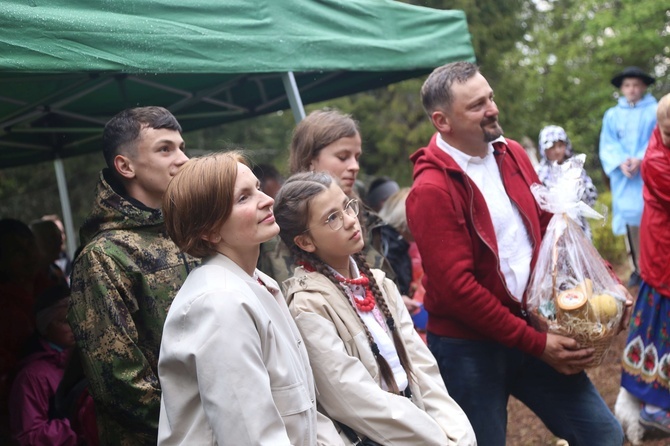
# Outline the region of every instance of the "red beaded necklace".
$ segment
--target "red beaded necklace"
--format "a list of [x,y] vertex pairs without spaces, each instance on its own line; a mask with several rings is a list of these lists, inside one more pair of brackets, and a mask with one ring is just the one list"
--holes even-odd
[[365,298],[360,299],[354,296],[354,302],[357,308],[362,312],[369,312],[373,310],[376,304],[373,294],[370,287],[370,280],[365,274],[361,273],[361,277],[356,279],[349,279],[342,276],[336,276],[336,278],[339,282],[347,284],[364,286],[365,290]]
[[[349,279],[339,275],[335,276],[338,282],[347,284],[364,286],[365,290],[365,298],[360,299],[355,295],[353,300],[356,306],[361,312],[370,312],[375,308],[376,302],[370,287],[370,279],[363,273],[361,273],[361,278]],[[298,262],[298,264],[311,273],[317,271],[312,265],[303,261]]]

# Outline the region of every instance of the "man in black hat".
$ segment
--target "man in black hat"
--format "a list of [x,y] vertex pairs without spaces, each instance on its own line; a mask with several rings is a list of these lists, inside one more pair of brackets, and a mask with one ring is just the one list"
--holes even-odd
[[654,78],[637,67],[628,67],[612,78],[611,83],[622,91],[617,104],[605,113],[600,137],[599,154],[603,169],[610,179],[613,209],[612,230],[615,235],[626,235],[626,245],[633,270],[629,285],[639,285],[639,228],[643,206],[642,191],[643,183],[640,174],[640,164],[644,156],[649,139],[656,124],[656,116],[657,100],[647,92],[647,87],[655,82]]

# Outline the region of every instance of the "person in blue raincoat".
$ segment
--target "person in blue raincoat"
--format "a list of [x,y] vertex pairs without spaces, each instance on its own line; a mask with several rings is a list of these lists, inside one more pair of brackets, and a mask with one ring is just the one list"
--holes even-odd
[[655,82],[654,78],[637,67],[627,67],[611,80],[612,85],[622,90],[617,105],[607,110],[604,116],[600,137],[599,154],[603,169],[610,180],[613,212],[612,229],[615,235],[626,235],[626,244],[633,269],[630,281],[631,286],[637,284],[639,277],[638,261],[639,257],[639,228],[643,206],[642,191],[643,183],[640,173],[640,165],[645,153],[648,142],[656,122],[657,100],[647,92],[647,87]]

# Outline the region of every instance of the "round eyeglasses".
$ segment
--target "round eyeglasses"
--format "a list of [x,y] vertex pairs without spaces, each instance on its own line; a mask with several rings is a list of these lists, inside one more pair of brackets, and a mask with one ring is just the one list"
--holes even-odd
[[[344,206],[343,210],[339,210],[332,213],[328,215],[324,223],[328,225],[334,232],[342,228],[344,224],[344,213],[350,216],[355,217],[359,214],[359,203],[357,199],[351,199]],[[307,232],[311,229],[309,228],[303,232]]]

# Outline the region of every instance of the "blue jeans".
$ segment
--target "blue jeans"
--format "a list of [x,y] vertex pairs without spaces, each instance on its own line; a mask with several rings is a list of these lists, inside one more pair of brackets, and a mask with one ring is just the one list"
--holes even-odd
[[544,362],[517,349],[506,347],[494,342],[469,340],[441,337],[428,332],[428,346],[436,358],[445,384],[450,394],[466,413],[473,427],[480,446],[504,446],[506,441],[507,409],[508,398],[511,394],[532,410],[555,436],[567,440],[570,446],[622,446],[624,439],[622,428],[584,372],[574,375],[563,375]]

